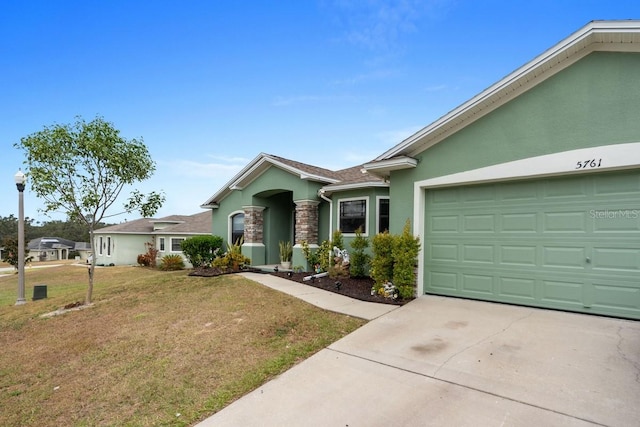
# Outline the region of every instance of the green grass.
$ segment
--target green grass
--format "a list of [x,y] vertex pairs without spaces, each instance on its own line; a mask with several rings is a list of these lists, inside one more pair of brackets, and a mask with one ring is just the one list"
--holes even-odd
[[[17,279],[15,275],[0,277],[0,389],[0,426],[48,426],[153,425],[174,426],[193,425],[302,360],[362,325],[362,320],[327,312],[236,275],[209,278],[189,277],[185,271],[168,272],[134,267],[114,267],[97,269],[93,307],[50,318],[39,317],[69,303],[83,300],[87,284],[87,268],[68,265],[44,269],[27,269],[26,276],[28,303],[22,306],[15,306]],[[34,302],[30,299],[33,284],[48,284],[48,299]]]

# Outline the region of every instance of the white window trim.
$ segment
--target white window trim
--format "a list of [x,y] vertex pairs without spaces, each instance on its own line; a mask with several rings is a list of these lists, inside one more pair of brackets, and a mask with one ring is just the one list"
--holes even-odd
[[113,253],[112,249],[112,245],[113,241],[111,236],[106,236],[106,247],[107,251],[106,255],[108,258],[112,257]]
[[[340,229],[340,207],[342,202],[354,201],[358,201],[365,200],[365,224],[366,232],[362,234],[363,238],[369,236],[370,230],[370,220],[369,222],[370,214],[370,207],[369,196],[363,197],[357,197],[338,199],[336,205],[337,213],[336,217],[337,223],[336,229]],[[348,233],[341,230],[343,236],[351,237],[355,237],[356,233]]]
[[103,256],[103,236],[98,236],[98,240],[97,244],[98,248],[97,249],[97,253],[99,256]]
[[165,237],[159,237],[158,242],[158,248],[159,252],[166,252],[166,241]]
[[[389,196],[376,196],[376,221],[375,234],[381,233],[380,232],[380,200],[387,200],[391,201]],[[391,224],[390,211],[389,213],[389,225]]]
[[[172,253],[176,253],[181,254],[182,252],[182,250],[176,251],[173,250],[173,240],[176,239],[181,239],[182,241],[186,240],[186,237],[184,236],[173,236],[169,237],[169,248],[168,252]],[[168,249],[166,247],[165,245],[165,249]],[[164,251],[167,252],[166,250]]]

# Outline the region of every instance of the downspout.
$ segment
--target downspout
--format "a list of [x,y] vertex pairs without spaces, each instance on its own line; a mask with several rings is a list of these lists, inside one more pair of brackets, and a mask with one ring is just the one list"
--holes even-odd
[[333,228],[332,224],[333,220],[333,204],[332,199],[329,198],[324,195],[326,190],[322,189],[321,188],[318,192],[318,196],[329,203],[330,214],[329,219],[329,233],[328,240],[331,241],[333,234]]

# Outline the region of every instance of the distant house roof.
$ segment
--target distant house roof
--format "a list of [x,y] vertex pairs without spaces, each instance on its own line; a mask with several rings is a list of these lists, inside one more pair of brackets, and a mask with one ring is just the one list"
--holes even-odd
[[346,189],[370,186],[388,186],[381,178],[367,173],[362,166],[357,166],[335,171],[265,153],[261,153],[247,165],[217,192],[200,207],[205,208],[216,207],[217,204],[234,190],[241,190],[251,183],[271,167],[277,167],[288,172],[302,180],[315,181],[325,185],[326,192],[331,192],[340,189]]
[[66,239],[55,237],[42,237],[40,238],[33,239],[26,244],[29,251],[43,251],[57,249],[82,250],[88,250],[90,244],[86,242],[76,242]]
[[143,218],[114,225],[102,228],[95,231],[96,234],[199,234],[212,234],[212,214],[210,210],[193,215],[175,215],[159,218]]

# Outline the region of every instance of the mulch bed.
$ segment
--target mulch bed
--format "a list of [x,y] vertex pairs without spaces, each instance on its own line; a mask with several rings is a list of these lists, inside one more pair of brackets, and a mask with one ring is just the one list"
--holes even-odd
[[[266,272],[258,269],[248,269],[242,271],[248,271],[274,275],[282,278],[343,295],[359,300],[380,303],[396,305],[404,305],[413,299],[401,299],[395,300],[378,295],[371,295],[371,289],[374,282],[370,277],[358,278],[345,277],[333,278],[327,276],[308,281],[302,280],[306,277],[311,275],[311,273]],[[232,273],[213,268],[200,268],[194,270],[189,274],[190,276],[213,277],[225,274]],[[336,286],[336,282],[340,282],[340,286]]]

